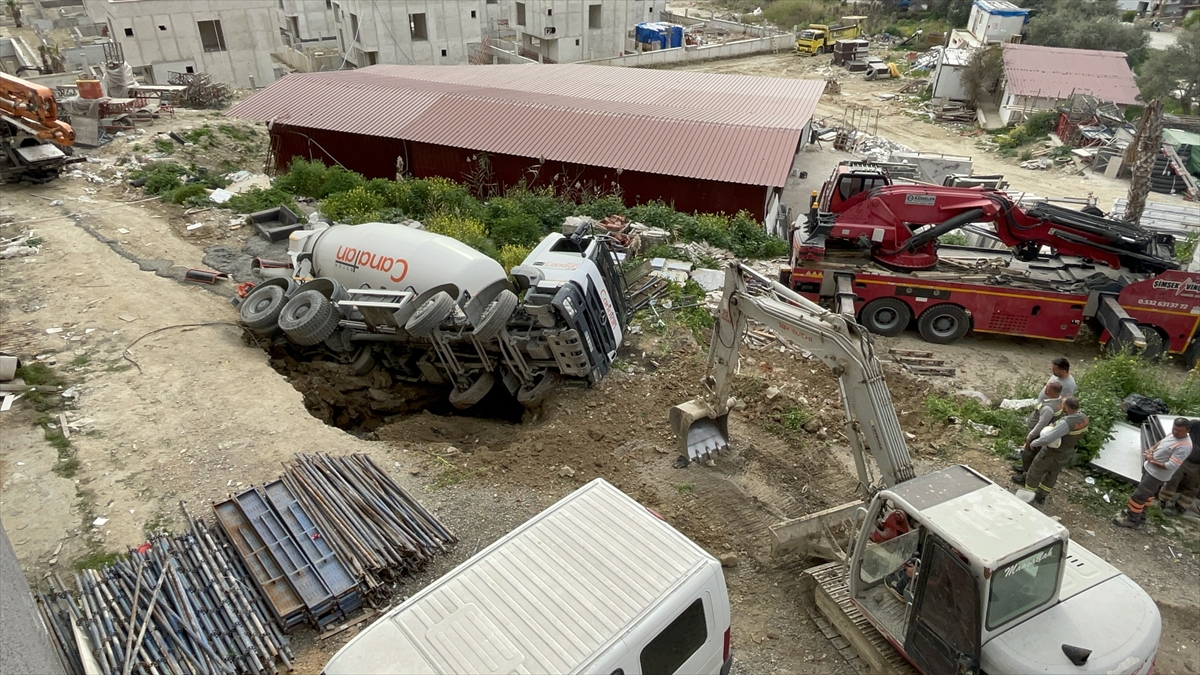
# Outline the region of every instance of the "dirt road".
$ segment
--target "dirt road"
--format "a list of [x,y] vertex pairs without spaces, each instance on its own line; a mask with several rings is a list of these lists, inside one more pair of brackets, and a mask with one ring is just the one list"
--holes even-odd
[[[592,390],[562,392],[536,421],[417,414],[397,416],[363,440],[310,416],[298,387],[271,368],[262,350],[246,345],[221,287],[208,288],[178,281],[185,268],[202,266],[206,246],[221,243],[239,248],[247,232],[220,227],[229,217],[215,212],[185,215],[183,209],[148,200],[116,179],[99,184],[68,178],[40,187],[7,187],[0,196],[0,234],[7,237],[33,228],[44,242],[39,256],[0,261],[0,345],[23,356],[50,355],[81,396],[67,411],[79,469],[65,471],[23,400],[0,418],[0,515],[31,583],[139,544],[146,529],[178,526],[180,499],[196,513],[229,492],[274,478],[292,452],[368,453],[455,531],[462,542],[396,594],[398,601],[586,481],[602,476],[656,510],[715,555],[735,554],[737,565],[726,569],[734,615],[733,640],[738,673],[845,673],[848,667],[808,618],[809,603],[794,590],[798,573],[809,561],[772,559],[766,529],[771,523],[845,501],[853,492],[835,379],[819,362],[769,350],[745,353],[734,392],[746,407],[732,416],[734,449],[711,466],[672,467],[677,452],[665,422],[668,407],[699,394],[705,355],[690,333],[680,329],[662,337],[646,334],[622,351],[622,368]],[[1115,531],[1102,518],[1065,500],[1050,507],[1081,541],[1129,573],[1159,601],[1166,623],[1159,672],[1200,673],[1200,644],[1194,630],[1200,599],[1197,530],[1184,528],[1175,537]],[[927,382],[889,370],[889,383],[921,471],[965,461],[998,480],[1007,480],[1004,463],[978,449],[978,441],[925,420],[922,401],[934,390],[967,387],[994,393],[999,380],[1041,376],[1053,348],[982,339],[953,347],[967,379],[959,383]],[[302,629],[295,635],[298,673],[315,673],[354,630],[325,641]],[[819,423],[814,433],[788,430],[782,420],[794,409],[809,411]],[[155,129],[198,123],[186,114]],[[196,233],[185,226],[199,218],[210,223]],[[767,387],[780,386],[783,395],[768,400]],[[99,154],[120,155],[119,146]]]

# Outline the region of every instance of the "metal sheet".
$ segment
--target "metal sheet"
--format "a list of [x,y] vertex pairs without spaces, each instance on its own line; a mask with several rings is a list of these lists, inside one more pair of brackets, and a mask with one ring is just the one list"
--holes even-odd
[[273,556],[287,581],[300,597],[311,614],[316,617],[328,611],[334,598],[321,577],[316,572],[297,544],[260,494],[252,489],[236,495],[235,499],[251,525]]
[[1004,44],[1003,60],[1008,94],[1045,99],[1065,99],[1075,94],[1089,94],[1103,101],[1122,105],[1138,103],[1140,93],[1124,52],[1073,49],[1020,44]]
[[330,547],[300,503],[282,481],[278,480],[263,486],[268,499],[288,531],[320,575],[331,593],[339,597],[356,589],[357,584]]
[[217,521],[233,543],[237,553],[252,575],[256,584],[262,592],[275,616],[286,629],[303,620],[304,603],[297,593],[286,580],[284,573],[237,503],[231,499],[214,505],[214,512]]
[[1098,468],[1136,483],[1140,481],[1143,461],[1142,454],[1142,432],[1140,428],[1124,422],[1116,422],[1110,434],[1110,439],[1102,447],[1097,457],[1090,462],[1091,466]]
[[65,155],[57,146],[52,143],[43,143],[41,144],[18,148],[16,150],[17,154],[21,156],[26,162],[33,163],[51,161],[65,157]]
[[[353,71],[297,74],[282,79],[227,111],[230,116],[282,123],[290,126],[350,133],[609,168],[752,185],[784,186],[797,149],[825,85],[820,81],[566,64],[526,66],[411,66],[381,65]],[[664,139],[686,139],[686,143],[664,145]]]

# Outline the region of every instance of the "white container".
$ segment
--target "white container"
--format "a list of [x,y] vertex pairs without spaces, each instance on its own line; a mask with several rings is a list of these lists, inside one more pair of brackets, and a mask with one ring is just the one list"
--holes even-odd
[[460,290],[475,295],[492,284],[506,281],[506,273],[498,262],[465,244],[445,236],[397,224],[367,223],[359,225],[338,225],[303,238],[303,251],[311,253],[313,276],[336,278],[346,289],[365,288],[395,290],[412,290],[419,293],[436,286],[452,283]]

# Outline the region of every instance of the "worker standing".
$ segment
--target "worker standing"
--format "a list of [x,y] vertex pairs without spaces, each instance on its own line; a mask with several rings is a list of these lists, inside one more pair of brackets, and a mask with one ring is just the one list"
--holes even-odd
[[1171,478],[1159,491],[1159,498],[1163,512],[1168,515],[1183,515],[1193,504],[1197,495],[1200,491],[1200,419],[1191,423],[1189,436],[1193,449]]
[[1145,460],[1141,480],[1127,504],[1127,509],[1113,518],[1113,523],[1120,527],[1139,529],[1145,524],[1145,509],[1152,501],[1161,488],[1170,480],[1192,451],[1192,443],[1189,435],[1191,422],[1185,418],[1176,418],[1173,423],[1172,432],[1144,453]]
[[1014,483],[1023,484],[1038,451],[1031,446],[1032,441],[1038,438],[1042,431],[1060,411],[1062,386],[1060,382],[1051,377],[1039,395],[1039,403],[1036,409],[1030,413],[1026,420],[1026,426],[1029,431],[1021,453],[1021,465],[1012,479]]
[[[1068,360],[1060,357],[1053,360],[1051,368],[1051,376],[1046,383],[1057,382],[1061,387],[1061,397],[1073,396],[1076,391],[1076,384],[1074,379],[1070,372],[1070,364]],[[1046,394],[1045,388],[1038,395],[1039,402],[1044,401]]]
[[1076,445],[1088,428],[1089,419],[1080,409],[1080,403],[1075,396],[1065,396],[1062,400],[1062,415],[1050,429],[1033,440],[1029,445],[1036,453],[1025,479],[1025,488],[1035,494],[1034,500],[1039,505],[1044,504],[1055,484],[1060,473],[1074,458]]

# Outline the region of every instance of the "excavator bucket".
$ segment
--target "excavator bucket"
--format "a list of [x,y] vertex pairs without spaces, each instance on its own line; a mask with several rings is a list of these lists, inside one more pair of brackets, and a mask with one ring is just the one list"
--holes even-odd
[[728,449],[728,412],[719,416],[710,406],[700,399],[695,399],[671,408],[669,415],[671,427],[678,441],[681,453],[691,461],[707,461],[712,456]]

